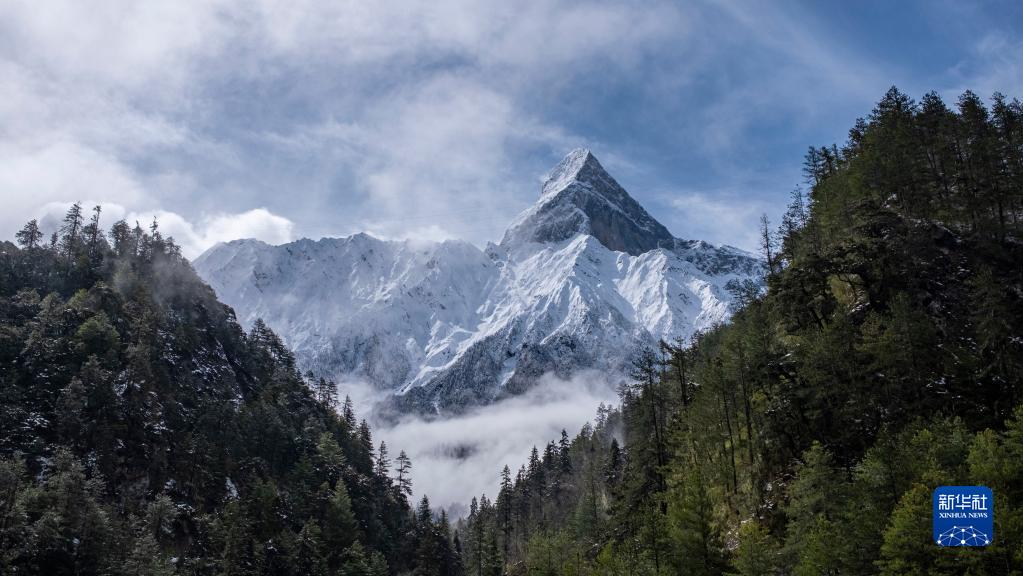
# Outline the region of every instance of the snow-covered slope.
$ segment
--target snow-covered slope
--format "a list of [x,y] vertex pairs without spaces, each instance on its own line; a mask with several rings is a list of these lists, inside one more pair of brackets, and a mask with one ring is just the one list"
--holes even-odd
[[502,245],[526,242],[552,242],[566,240],[580,234],[592,235],[609,249],[638,255],[659,247],[672,248],[675,240],[668,230],[651,216],[608,174],[588,150],[578,149],[570,153],[552,170],[543,186],[540,200],[516,219],[505,234]]
[[685,337],[727,319],[729,312],[728,282],[756,279],[759,263],[754,257],[738,249],[676,239],[629,196],[587,150],[572,151],[550,174],[539,201],[515,220],[499,245],[490,244],[483,250],[464,242],[385,241],[363,234],[338,239],[302,240],[277,247],[245,239],[215,246],[194,261],[197,271],[236,312],[244,325],[262,317],[294,350],[303,369],[341,378],[356,377],[395,393],[393,405],[405,411],[453,412],[525,390],[546,372],[566,377],[585,367],[620,372],[642,347],[656,344],[658,338]]

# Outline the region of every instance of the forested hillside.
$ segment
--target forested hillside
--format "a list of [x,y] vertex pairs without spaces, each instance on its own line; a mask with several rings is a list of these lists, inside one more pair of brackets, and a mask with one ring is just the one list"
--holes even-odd
[[[1023,104],[994,95],[990,108],[968,91],[952,110],[931,93],[917,103],[893,88],[840,147],[811,148],[806,158],[807,192],[796,191],[778,233],[764,221],[765,292],[756,282],[734,287],[738,305],[732,322],[685,342],[666,342],[636,363],[632,385],[621,389],[621,407],[600,409],[594,424],[536,450],[516,473],[506,467],[498,495],[475,499],[455,530],[423,500],[410,507],[409,459],[401,452],[393,461],[346,401],[338,405],[332,382],[300,376],[291,353],[261,321],[247,335],[155,224],[147,231],[120,221],[107,233],[75,204],[53,238],[45,239],[34,221],[0,248],[0,574],[374,575],[629,574],[1023,574],[1023,245]],[[947,484],[985,484],[995,491],[995,540],[987,549],[941,549],[930,541],[931,490]]]
[[[684,343],[665,343],[637,364],[633,385],[621,391],[621,409],[602,409],[594,425],[537,451],[515,475],[508,468],[496,499],[474,499],[468,519],[460,527],[468,575],[531,574],[1023,574],[1023,249],[1020,236],[1023,213],[1023,105],[995,94],[990,108],[968,91],[951,110],[932,92],[918,102],[892,88],[866,119],[856,122],[845,145],[810,149],[806,157],[807,194],[797,190],[777,234],[764,222],[765,293],[751,284],[739,291],[742,305],[732,322]],[[984,484],[995,493],[995,540],[986,548],[940,548],[931,541],[931,492],[937,485]]]
[[408,503],[410,461],[401,453],[393,470],[384,445],[375,450],[368,425],[356,421],[350,401],[337,408],[333,383],[303,380],[283,343],[261,321],[246,335],[232,313],[194,273],[171,239],[162,237],[155,222],[148,232],[119,221],[107,235],[99,227],[99,208],[88,222],[77,203],[68,213],[61,229],[47,243],[33,220],[17,236],[19,245],[0,243],[0,574],[219,575],[380,575],[414,571],[431,575],[456,562],[445,519],[436,522],[425,499],[414,515]]

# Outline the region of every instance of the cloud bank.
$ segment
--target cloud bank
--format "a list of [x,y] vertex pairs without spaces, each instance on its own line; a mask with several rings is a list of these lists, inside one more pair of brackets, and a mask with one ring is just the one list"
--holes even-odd
[[[1019,5],[997,1],[986,10],[955,3],[903,4],[877,16],[868,5],[806,5],[656,0],[639,5],[629,0],[534,0],[505,4],[452,0],[400,0],[385,3],[264,0],[160,0],[142,3],[8,0],[0,15],[0,192],[6,208],[0,216],[0,236],[7,238],[48,204],[86,200],[122,206],[128,214],[175,214],[188,223],[190,251],[231,234],[260,230],[269,238],[285,238],[282,218],[294,224],[287,234],[315,237],[366,230],[389,237],[496,239],[516,213],[536,199],[538,177],[572,146],[589,145],[629,190],[678,236],[689,238],[705,233],[691,201],[673,202],[665,195],[681,195],[724,206],[757,204],[777,220],[790,188],[799,181],[799,158],[807,145],[833,143],[894,82],[915,94],[934,88],[946,95],[963,88],[1019,90],[1023,70],[1006,56],[1021,44],[1019,29],[1010,25]],[[742,210],[718,239],[746,248],[758,215]],[[903,34],[887,35],[877,22],[899,26]],[[217,222],[227,215],[249,225]]]
[[[602,373],[584,372],[567,381],[547,375],[525,394],[486,406],[464,415],[444,420],[428,420],[409,418],[392,425],[376,423],[373,429],[376,441],[385,440],[392,458],[404,449],[411,459],[413,487],[416,499],[426,494],[433,505],[448,509],[458,515],[471,497],[485,493],[492,499],[496,497],[502,468],[507,465],[515,472],[526,462],[533,446],[543,449],[547,442],[558,439],[563,429],[573,438],[585,423],[594,419],[599,404],[618,404],[614,385]],[[339,386],[342,394],[351,394],[356,407],[369,414],[377,395],[363,386],[343,383]]]
[[[115,222],[123,219],[131,225],[137,224],[148,229],[155,220],[162,235],[172,238],[180,247],[185,258],[193,259],[215,244],[241,238],[253,238],[272,244],[287,243],[294,239],[292,222],[263,208],[258,208],[235,214],[221,213],[202,215],[197,221],[189,221],[177,213],[161,210],[142,212],[130,211],[121,204],[86,199],[82,203],[87,211],[98,205],[101,209],[100,227],[109,228]],[[47,235],[59,229],[62,219],[72,204],[67,202],[49,202],[30,214],[40,222],[41,228]]]

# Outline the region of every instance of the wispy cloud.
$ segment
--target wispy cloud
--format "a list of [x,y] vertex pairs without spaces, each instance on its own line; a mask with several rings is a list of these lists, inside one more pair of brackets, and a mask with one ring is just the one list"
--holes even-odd
[[[243,214],[258,207],[293,222],[295,235],[339,234],[367,228],[389,236],[463,237],[475,241],[498,238],[506,222],[535,198],[537,178],[571,146],[592,146],[642,203],[689,237],[703,224],[660,201],[663,189],[701,190],[701,201],[724,207],[739,194],[754,204],[783,204],[795,166],[805,145],[832,142],[892,83],[928,86],[945,91],[973,85],[980,92],[1021,90],[1020,69],[1010,58],[1020,43],[1019,32],[992,22],[984,10],[965,10],[949,4],[899,6],[898,10],[927,12],[926,22],[942,22],[933,12],[946,12],[990,32],[961,38],[946,29],[941,46],[962,46],[938,76],[898,77],[919,68],[896,49],[887,60],[866,49],[878,42],[868,29],[845,34],[847,23],[829,6],[740,2],[695,2],[607,0],[538,0],[501,4],[456,0],[322,3],[311,0],[99,2],[11,0],[0,15],[0,187],[7,209],[0,218],[0,235],[9,237],[20,223],[49,203],[88,198],[120,205],[132,213],[172,212],[197,227],[220,214]],[[711,238],[745,244],[738,221],[734,233],[709,230]],[[936,40],[908,35],[895,44]],[[428,223],[408,222],[431,214]]]
[[[103,205],[107,223],[121,217],[146,225],[155,216],[191,257],[216,242],[248,236],[279,244],[299,236],[339,235],[364,230],[390,237],[497,239],[516,212],[535,200],[540,175],[571,147],[588,145],[637,199],[679,236],[756,249],[757,220],[764,211],[776,222],[798,177],[805,147],[833,142],[892,84],[919,90],[935,89],[950,99],[966,88],[1023,97],[1019,2],[785,3],[652,0],[528,0],[500,3],[471,0],[397,0],[386,2],[289,0],[7,1],[0,12],[0,238],[10,238],[27,218],[56,222],[72,201]],[[595,405],[614,396],[590,381],[548,382],[526,395],[440,424],[413,420],[377,431],[396,450],[406,448],[414,457],[416,489],[444,505],[486,489],[492,496],[501,466],[522,463],[528,449],[592,418]],[[896,37],[880,28],[877,17],[854,18],[879,5],[906,23]]]
[[[215,244],[241,238],[252,238],[272,244],[282,244],[294,239],[293,231],[294,225],[290,220],[274,214],[262,207],[239,213],[225,213],[205,214],[199,219],[189,220],[177,213],[164,210],[137,212],[126,209],[123,205],[106,201],[85,199],[81,201],[87,212],[97,205],[101,209],[100,225],[105,228],[120,220],[148,229],[155,221],[161,234],[174,240],[186,258],[193,259]],[[41,207],[32,216],[39,220],[42,231],[49,233],[57,230],[72,203],[66,202],[49,202]]]
[[764,201],[752,200],[745,194],[729,191],[717,191],[715,192],[681,192],[669,195],[666,200],[673,210],[678,213],[678,218],[690,223],[684,234],[685,238],[701,239],[714,243],[731,245],[753,252],[758,250],[759,217],[766,212],[772,220],[776,211],[774,206]]
[[996,31],[984,35],[978,39],[969,56],[950,68],[948,73],[955,83],[944,91],[943,97],[953,100],[967,88],[986,98],[998,91],[1011,97],[1023,98],[1023,64],[1017,56],[1023,49],[1023,38]]
[[[585,423],[594,419],[598,405],[618,403],[616,393],[604,374],[582,373],[571,380],[562,380],[548,376],[524,394],[479,409],[462,416],[443,420],[407,419],[395,425],[377,425],[374,429],[376,436],[386,442],[393,456],[405,449],[412,461],[413,486],[417,496],[427,494],[434,505],[458,509],[466,504],[467,495],[487,494],[491,499],[496,497],[502,468],[507,464],[514,472],[527,461],[532,446],[536,446],[542,451],[547,442],[558,439],[563,428],[573,437]],[[371,404],[376,397],[357,386],[355,395],[363,406]],[[342,394],[352,389],[342,384]]]

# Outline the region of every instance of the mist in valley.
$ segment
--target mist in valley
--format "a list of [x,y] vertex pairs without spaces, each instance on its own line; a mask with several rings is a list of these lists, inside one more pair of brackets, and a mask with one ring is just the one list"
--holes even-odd
[[416,501],[426,494],[434,507],[446,509],[454,518],[464,513],[471,497],[485,493],[493,500],[497,495],[502,467],[508,464],[513,474],[527,461],[533,445],[541,449],[550,441],[558,439],[563,429],[573,438],[584,424],[595,419],[600,404],[617,404],[616,383],[605,374],[593,371],[582,371],[569,380],[547,375],[527,392],[453,417],[435,419],[407,416],[394,423],[375,418],[373,407],[386,398],[386,394],[360,381],[342,381],[339,385],[339,396],[350,395],[359,416],[369,418],[376,446],[382,441],[386,442],[391,461],[403,450],[411,457],[414,497]]

